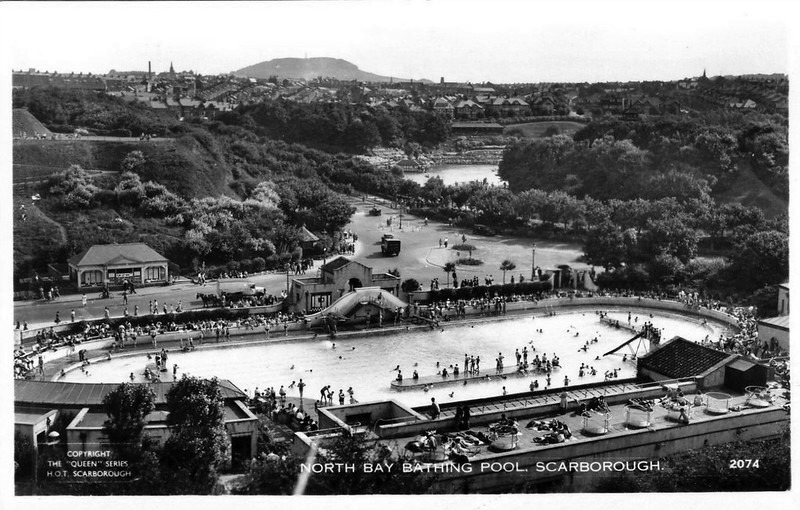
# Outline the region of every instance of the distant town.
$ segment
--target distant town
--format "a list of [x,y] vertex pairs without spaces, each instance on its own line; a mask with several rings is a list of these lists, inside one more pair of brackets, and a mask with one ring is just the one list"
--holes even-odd
[[13,71],[12,88],[50,87],[102,91],[177,118],[200,117],[212,118],[220,112],[230,111],[240,105],[247,105],[280,98],[301,103],[345,103],[426,110],[440,113],[455,121],[493,121],[502,124],[519,122],[526,117],[554,116],[587,119],[608,114],[630,119],[720,108],[754,110],[769,113],[788,113],[788,76],[781,74],[707,77],[705,71],[695,77],[663,82],[596,83],[520,83],[510,84],[451,82],[442,77],[437,84],[426,81],[404,81],[367,82],[322,76],[312,79],[280,77],[256,78],[234,73],[223,75],[204,75],[191,71],[176,71],[172,62],[168,71],[154,72],[149,63],[146,71],[110,71],[105,74],[28,69]]

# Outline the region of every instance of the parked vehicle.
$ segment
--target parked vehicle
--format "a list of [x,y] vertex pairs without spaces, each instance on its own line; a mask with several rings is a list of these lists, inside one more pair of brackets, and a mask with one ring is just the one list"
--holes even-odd
[[473,234],[479,235],[490,236],[494,236],[497,232],[492,228],[486,225],[479,224],[475,224],[473,228]]

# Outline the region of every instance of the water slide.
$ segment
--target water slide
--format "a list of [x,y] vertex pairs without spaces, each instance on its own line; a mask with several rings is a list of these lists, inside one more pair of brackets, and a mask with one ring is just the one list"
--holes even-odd
[[341,317],[347,317],[356,307],[370,304],[385,310],[389,310],[393,312],[398,308],[404,308],[408,305],[390,292],[381,289],[377,287],[369,287],[365,288],[359,288],[345,294],[329,306],[321,311],[307,316],[306,319],[311,327],[322,325],[325,318],[330,315]]
[[622,343],[622,344],[615,348],[603,354],[603,356],[608,356],[606,355],[612,354],[623,348],[623,347],[644,336],[644,332],[639,332],[641,333],[638,333],[630,339]]

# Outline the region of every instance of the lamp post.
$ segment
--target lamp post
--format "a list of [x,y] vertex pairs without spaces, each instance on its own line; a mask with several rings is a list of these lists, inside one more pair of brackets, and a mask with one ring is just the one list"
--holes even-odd
[[535,255],[536,247],[535,242],[532,247],[532,268],[531,281],[535,281]]

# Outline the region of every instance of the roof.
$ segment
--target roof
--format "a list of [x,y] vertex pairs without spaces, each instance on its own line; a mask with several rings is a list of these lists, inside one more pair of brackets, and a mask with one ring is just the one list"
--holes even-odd
[[98,266],[128,264],[136,264],[156,262],[168,262],[168,260],[144,243],[129,243],[125,244],[94,245],[83,252],[74,256],[69,259],[70,264],[77,266]]
[[703,346],[680,337],[675,337],[653,352],[641,357],[638,364],[639,370],[644,369],[651,370],[669,378],[679,378],[696,376],[702,374],[722,362],[736,356]]
[[739,359],[728,365],[730,368],[741,371],[746,371],[757,365],[755,363],[748,361],[744,359]]
[[352,261],[342,256],[336,258],[320,267],[323,272],[332,272],[337,270],[352,262]]
[[790,315],[785,315],[769,318],[759,320],[758,323],[771,327],[779,328],[784,329],[787,331],[789,330],[790,321],[789,319]]
[[[77,383],[41,381],[15,380],[14,395],[15,403],[41,406],[56,404],[60,406],[81,406],[81,407],[102,405],[102,401],[105,396],[117,388],[120,384],[96,383]],[[223,399],[234,399],[247,397],[244,393],[230,381],[226,379],[219,379],[219,385],[221,393]],[[162,382],[149,384],[156,394],[155,404],[166,403],[166,395],[173,383]]]
[[300,227],[300,238],[301,242],[314,242],[319,241],[319,238],[311,232],[304,226]]

